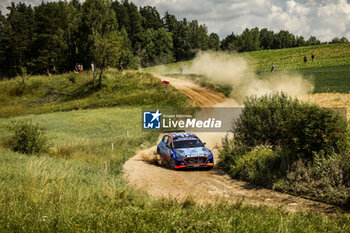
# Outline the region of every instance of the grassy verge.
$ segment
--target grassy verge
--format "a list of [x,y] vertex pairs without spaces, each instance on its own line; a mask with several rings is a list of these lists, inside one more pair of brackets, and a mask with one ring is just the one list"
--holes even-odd
[[[0,232],[22,231],[29,232],[49,232],[53,231],[66,232],[87,231],[110,232],[153,232],[198,231],[211,232],[215,231],[226,232],[273,232],[277,231],[288,232],[308,232],[349,231],[349,217],[341,213],[333,217],[327,217],[313,213],[288,213],[281,209],[245,206],[240,203],[233,204],[225,203],[200,206],[190,199],[181,202],[168,199],[154,200],[145,194],[131,189],[122,179],[122,164],[133,155],[138,148],[148,147],[154,143],[158,135],[142,132],[139,124],[141,119],[140,108],[130,107],[53,113],[15,118],[16,119],[30,118],[35,122],[39,122],[41,127],[45,128],[51,147],[50,153],[36,156],[26,156],[0,147]],[[0,124],[2,141],[11,136],[4,126],[13,119],[1,119]],[[109,163],[106,177],[104,171],[104,160]],[[115,150],[111,151],[111,142],[114,142]],[[124,133],[129,129],[129,137]]]
[[171,106],[188,107],[192,105],[186,98],[186,97],[172,87],[169,87],[165,93],[160,81],[151,75],[140,73],[130,73],[110,72],[105,75],[102,89],[98,89],[93,86],[91,73],[86,72],[78,74],[61,75],[51,76],[34,76],[24,81],[20,78],[8,81],[4,81],[0,82],[0,117],[8,117],[22,115],[47,113],[48,112],[66,111],[82,109],[97,108],[115,106],[158,106],[156,107]]

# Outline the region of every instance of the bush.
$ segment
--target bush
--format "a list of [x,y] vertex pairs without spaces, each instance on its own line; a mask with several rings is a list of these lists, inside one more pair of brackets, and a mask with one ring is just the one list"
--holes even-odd
[[47,144],[47,140],[43,132],[39,127],[39,126],[31,121],[25,120],[17,121],[12,123],[9,128],[14,131],[14,136],[10,139],[9,143],[12,149],[17,152],[28,154],[32,154],[37,153],[46,152],[48,148]]
[[270,148],[265,146],[255,148],[251,151],[243,155],[236,159],[235,164],[231,165],[230,173],[233,177],[251,182],[251,183],[266,186],[271,186],[276,179],[281,176],[281,172],[280,168],[281,162],[281,155]]
[[283,146],[286,150],[291,151],[296,155],[311,159],[314,152],[318,153],[322,151],[326,154],[335,152],[340,153],[345,150],[345,143],[344,136],[347,128],[346,121],[337,114],[327,109],[301,102],[296,99],[293,99],[282,93],[275,93],[259,97],[249,97],[244,102],[245,107],[239,119],[234,122],[233,129],[235,136],[235,141],[240,144],[243,144],[251,148],[261,145]]
[[350,188],[350,153],[340,154],[335,154],[328,158],[322,153],[314,155],[314,161],[305,163],[300,160],[293,163],[293,164],[287,173],[285,182],[284,182],[283,186],[276,184],[275,188],[279,190],[293,193],[298,195],[307,196],[315,199],[334,204],[342,205],[346,208],[349,204]]

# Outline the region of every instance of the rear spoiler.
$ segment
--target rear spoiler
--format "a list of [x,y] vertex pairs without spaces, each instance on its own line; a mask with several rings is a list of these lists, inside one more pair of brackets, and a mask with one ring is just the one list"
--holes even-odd
[[167,131],[162,131],[163,135],[165,133],[185,133],[185,130],[171,130]]

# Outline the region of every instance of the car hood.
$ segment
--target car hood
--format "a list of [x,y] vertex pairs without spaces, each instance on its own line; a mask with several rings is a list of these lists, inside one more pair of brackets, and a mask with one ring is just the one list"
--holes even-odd
[[205,147],[197,147],[195,148],[182,148],[174,149],[175,153],[178,155],[185,157],[201,157],[206,155],[212,152],[207,148]]

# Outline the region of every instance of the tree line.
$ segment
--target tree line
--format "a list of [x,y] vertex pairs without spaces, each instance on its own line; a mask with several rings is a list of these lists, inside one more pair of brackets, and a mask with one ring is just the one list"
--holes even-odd
[[[85,67],[89,67],[92,62],[103,71],[108,65],[122,69],[132,69],[140,66],[144,67],[192,59],[198,50],[249,51],[264,49],[274,49],[319,44],[321,42],[314,36],[307,40],[300,36],[295,36],[287,31],[282,31],[275,33],[266,29],[246,29],[239,35],[231,34],[221,41],[217,33],[208,33],[208,28],[203,24],[199,24],[197,20],[188,21],[186,18],[179,20],[173,15],[167,12],[162,18],[156,8],[151,6],[138,7],[133,3],[126,0],[119,1],[103,0],[87,0],[82,3],[78,0],[71,1],[43,2],[38,6],[33,7],[24,3],[12,4],[8,7],[9,13],[5,16],[0,11],[0,75],[5,76],[15,76],[24,72],[31,73],[44,73],[47,69],[62,72],[73,70],[77,64],[81,64]],[[332,42],[337,43],[347,42],[346,38],[337,38]]]
[[344,37],[340,38],[336,37],[329,42],[322,42],[314,36],[312,36],[307,40],[302,36],[296,36],[286,30],[281,30],[280,32],[276,33],[272,31],[265,28],[261,29],[257,28],[250,29],[246,28],[239,36],[233,33],[224,38],[221,42],[221,49],[225,51],[236,51],[241,52],[262,50],[269,49],[280,49],[296,47],[315,45],[326,44],[345,43],[349,43],[348,39]]

